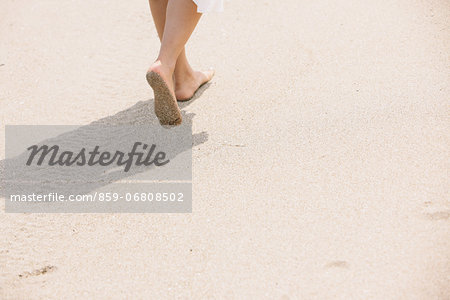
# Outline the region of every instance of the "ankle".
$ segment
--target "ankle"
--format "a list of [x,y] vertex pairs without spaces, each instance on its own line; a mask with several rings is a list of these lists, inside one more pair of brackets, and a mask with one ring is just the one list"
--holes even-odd
[[175,80],[183,81],[195,78],[194,71],[192,68],[180,68],[177,66],[174,71],[174,74]]
[[158,57],[155,62],[154,64],[156,67],[161,68],[166,72],[170,74],[174,74],[175,68],[175,62],[164,60]]

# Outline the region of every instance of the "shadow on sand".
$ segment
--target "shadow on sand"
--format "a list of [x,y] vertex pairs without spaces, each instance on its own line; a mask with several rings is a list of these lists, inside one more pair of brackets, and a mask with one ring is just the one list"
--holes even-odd
[[[33,144],[39,145],[57,145],[64,149],[80,149],[80,144],[87,149],[100,145],[105,149],[129,151],[131,145],[139,139],[151,137],[163,145],[168,159],[181,161],[186,165],[173,171],[159,172],[158,168],[153,165],[132,168],[127,172],[116,164],[105,166],[84,167],[74,166],[27,166],[25,162],[29,156],[29,151],[22,147],[19,155],[7,156],[5,160],[0,161],[0,177],[2,181],[0,188],[0,196],[7,197],[11,194],[49,193],[70,194],[87,194],[117,181],[142,179],[147,180],[191,180],[191,155],[192,147],[208,141],[208,134],[204,132],[192,134],[192,121],[195,114],[182,111],[183,125],[167,129],[160,126],[153,110],[154,99],[145,101],[140,101],[129,108],[110,116],[105,117],[88,124],[60,134],[52,135]],[[178,103],[182,110],[200,97],[210,85],[210,82],[201,87],[190,101]]]

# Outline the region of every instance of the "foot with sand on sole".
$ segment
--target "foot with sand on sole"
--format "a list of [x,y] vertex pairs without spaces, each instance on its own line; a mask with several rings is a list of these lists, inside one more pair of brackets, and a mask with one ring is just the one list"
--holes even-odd
[[188,101],[194,96],[196,91],[203,85],[212,79],[214,72],[213,70],[203,71],[195,71],[188,65],[180,70],[175,70],[174,76],[172,76],[174,70],[162,64],[161,61],[156,61],[150,68],[147,73],[147,80],[151,87],[153,88],[155,97],[155,113],[162,125],[180,125],[182,120],[181,114],[176,101]]
[[150,68],[147,73],[146,77],[149,84],[152,88],[154,92],[154,105],[155,113],[158,118],[161,125],[179,125],[182,121],[181,113],[177,103],[174,91],[174,85],[172,77],[173,69],[164,65],[160,61],[156,61]]

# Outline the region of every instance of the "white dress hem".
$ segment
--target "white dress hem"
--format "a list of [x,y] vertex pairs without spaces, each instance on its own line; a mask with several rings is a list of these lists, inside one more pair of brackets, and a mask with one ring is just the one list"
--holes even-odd
[[201,13],[218,12],[222,12],[223,10],[223,0],[192,0],[197,6],[197,12]]

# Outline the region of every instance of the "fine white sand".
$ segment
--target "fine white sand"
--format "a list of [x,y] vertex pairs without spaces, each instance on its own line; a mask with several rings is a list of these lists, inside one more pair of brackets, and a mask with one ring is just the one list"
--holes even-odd
[[[225,13],[204,16],[187,47],[192,65],[201,68],[215,67],[217,75],[199,98],[181,106],[183,111],[193,117],[193,131],[207,137],[193,148],[193,214],[89,214],[40,215],[32,214],[5,214],[2,200],[0,218],[0,299],[140,298],[302,299],[446,299],[450,293],[450,205],[448,201],[450,60],[450,3],[443,0],[381,0],[371,1],[289,0],[283,1],[235,0],[227,2]],[[0,7],[0,140],[4,140],[4,124],[85,124],[122,112],[118,118],[152,118],[152,92],[145,79],[145,72],[157,54],[159,44],[146,1],[1,0]]]

